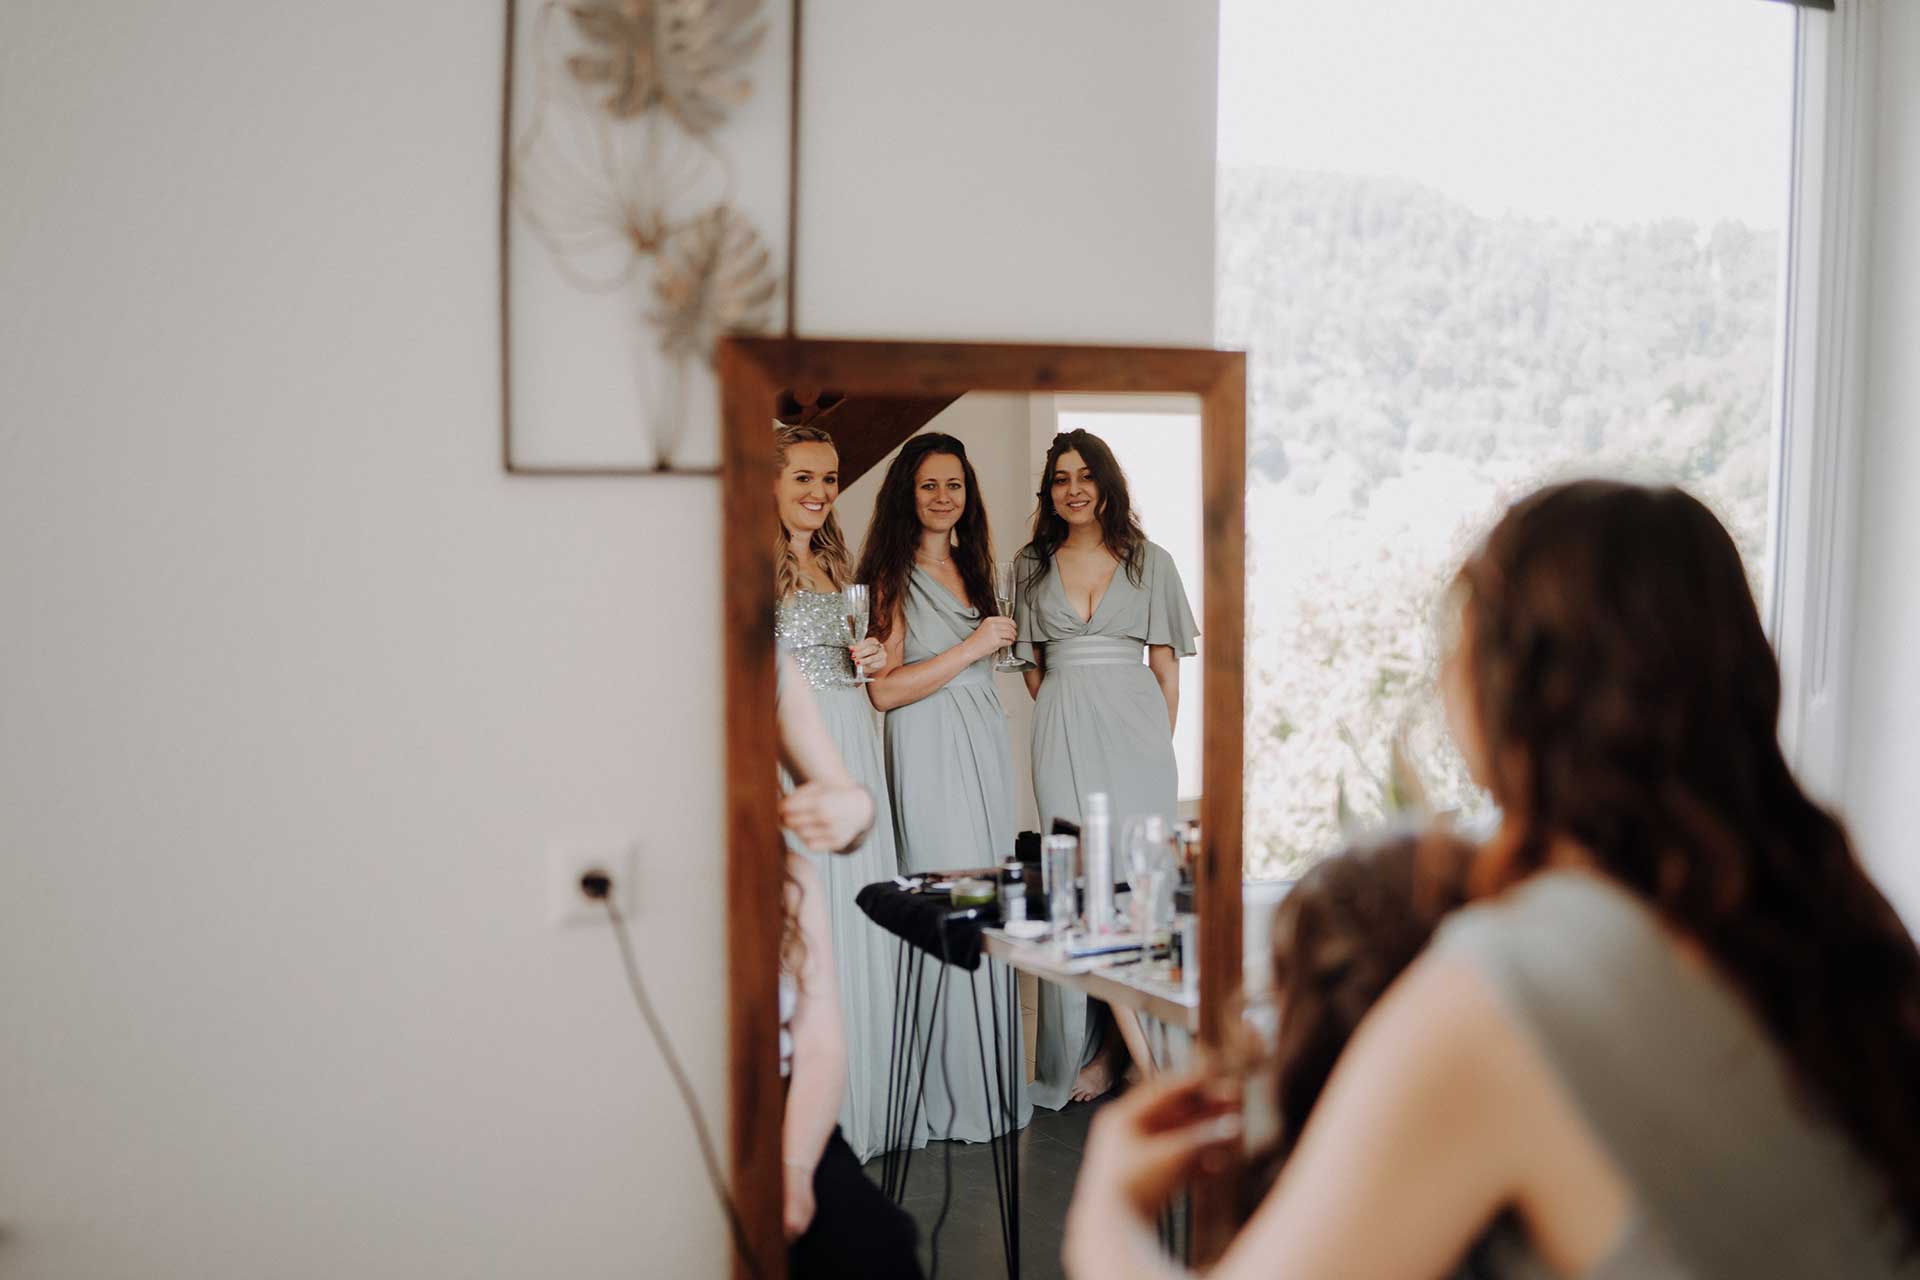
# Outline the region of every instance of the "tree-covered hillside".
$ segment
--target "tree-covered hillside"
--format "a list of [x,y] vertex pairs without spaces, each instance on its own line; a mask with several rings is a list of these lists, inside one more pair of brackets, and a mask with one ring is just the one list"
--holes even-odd
[[1481,215],[1428,189],[1388,180],[1267,170],[1221,171],[1216,293],[1219,340],[1249,350],[1250,479],[1249,870],[1280,871],[1338,842],[1334,792],[1343,777],[1364,812],[1367,771],[1384,771],[1387,740],[1408,724],[1451,804],[1471,802],[1460,768],[1444,751],[1430,688],[1432,603],[1464,548],[1509,499],[1544,478],[1601,473],[1684,484],[1723,514],[1759,583],[1765,552],[1780,246],[1777,234],[1731,224],[1566,225]]

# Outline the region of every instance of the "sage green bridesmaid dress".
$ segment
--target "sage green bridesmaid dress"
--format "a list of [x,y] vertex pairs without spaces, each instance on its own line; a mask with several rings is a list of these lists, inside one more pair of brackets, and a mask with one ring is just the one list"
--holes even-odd
[[[847,1091],[838,1120],[846,1140],[863,1163],[883,1148],[897,950],[897,940],[869,919],[854,901],[863,886],[897,877],[899,868],[877,717],[864,686],[856,683],[843,594],[799,591],[780,602],[776,615],[776,636],[781,648],[791,653],[812,688],[826,727],[853,779],[867,787],[875,801],[875,823],[863,842],[847,854],[820,854],[807,850],[789,835],[789,848],[814,860],[824,887],[839,984],[847,1054]],[[792,781],[782,772],[783,791]]]
[[[1006,715],[994,687],[991,655],[974,662],[937,691],[886,713],[884,738],[894,824],[903,869],[908,873],[993,866],[1014,855],[1015,797]],[[1015,1125],[1024,1126],[1032,1113],[1021,1069],[1010,1100],[995,1081],[995,1065],[1024,1061],[1017,994],[1010,997],[1000,968],[984,963],[973,974],[949,967],[940,1006],[933,1004],[936,965],[927,972],[921,1035],[933,1035],[926,1075],[926,1137],[979,1142],[1007,1131],[1009,1101]],[[934,658],[970,637],[983,617],[920,567],[913,568],[904,598],[904,662],[911,664]],[[942,1037],[935,1015],[946,1025]]]
[[[1126,818],[1155,812],[1177,822],[1177,772],[1164,695],[1144,660],[1146,645],[1170,646],[1178,658],[1194,655],[1198,628],[1170,553],[1150,542],[1143,550],[1139,582],[1121,565],[1087,619],[1070,604],[1055,560],[1039,575],[1031,546],[1022,550],[1016,562],[1016,656],[1043,665],[1032,730],[1033,783],[1043,833],[1057,817],[1080,824],[1084,797],[1100,791],[1109,795],[1115,844]],[[1088,1026],[1086,997],[1043,981],[1040,988],[1034,1104],[1057,1109],[1066,1103],[1074,1077],[1099,1051],[1098,1029]]]

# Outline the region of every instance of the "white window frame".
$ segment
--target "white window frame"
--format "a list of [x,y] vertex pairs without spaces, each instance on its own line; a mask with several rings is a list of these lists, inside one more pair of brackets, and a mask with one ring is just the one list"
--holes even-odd
[[1782,675],[1781,742],[1795,773],[1818,798],[1837,803],[1844,783],[1850,647],[1858,554],[1858,501],[1865,400],[1865,348],[1877,39],[1880,0],[1838,0],[1836,11],[1797,10],[1789,219],[1782,274],[1782,337],[1775,464],[1772,470],[1773,566],[1765,614]]

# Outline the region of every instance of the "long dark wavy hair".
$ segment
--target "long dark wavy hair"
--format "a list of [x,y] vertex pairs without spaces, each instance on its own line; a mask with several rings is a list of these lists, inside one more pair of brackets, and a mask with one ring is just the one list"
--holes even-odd
[[1293,1150],[1343,1050],[1366,1014],[1424,949],[1446,914],[1466,902],[1474,847],[1450,835],[1437,831],[1357,846],[1320,862],[1295,885],[1274,911],[1272,956],[1278,1023],[1275,1050],[1275,1096],[1280,1129],[1273,1144],[1249,1160],[1240,1187],[1239,1203],[1243,1219],[1255,1210]]
[[1475,894],[1493,893],[1544,867],[1556,840],[1572,840],[1676,929],[1699,941],[1784,1054],[1804,1106],[1836,1123],[1883,1179],[1910,1249],[1920,1238],[1920,954],[1891,906],[1867,878],[1839,821],[1802,792],[1777,745],[1780,678],[1734,543],[1706,506],[1679,490],[1584,480],[1545,488],[1513,505],[1459,572],[1463,647],[1490,788],[1508,823],[1474,868]]
[[1121,562],[1135,587],[1142,583],[1145,566],[1147,539],[1132,509],[1126,477],[1109,446],[1097,436],[1081,429],[1056,434],[1048,449],[1037,492],[1032,537],[1026,551],[1032,554],[1025,570],[1025,585],[1029,587],[1041,580],[1050,568],[1052,558],[1068,534],[1068,523],[1055,511],[1051,495],[1053,476],[1060,457],[1067,452],[1077,452],[1084,461],[1100,494],[1096,512],[1105,548]]
[[918,518],[915,493],[918,469],[926,458],[937,455],[953,456],[960,462],[966,491],[964,509],[954,531],[953,562],[962,579],[968,602],[984,617],[997,614],[994,586],[994,558],[988,518],[975,473],[961,441],[947,434],[927,433],[909,439],[890,466],[882,482],[854,580],[867,583],[872,594],[871,635],[885,640],[896,612],[902,607],[923,530]]

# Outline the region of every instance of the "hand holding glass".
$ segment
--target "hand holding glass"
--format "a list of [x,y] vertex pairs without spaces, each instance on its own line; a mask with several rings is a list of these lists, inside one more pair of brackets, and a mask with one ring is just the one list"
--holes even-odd
[[[1016,588],[1016,572],[1013,563],[1003,563],[996,567],[996,601],[1001,615],[1011,619],[1014,615]],[[1023,670],[1025,664],[1013,656],[1011,646],[999,650],[994,663],[994,670],[1006,672]]]
[[[855,583],[847,585],[843,591],[848,626],[851,637],[850,644],[855,645],[868,637],[870,598],[868,585]],[[856,664],[855,684],[871,684],[871,678],[863,668]]]

